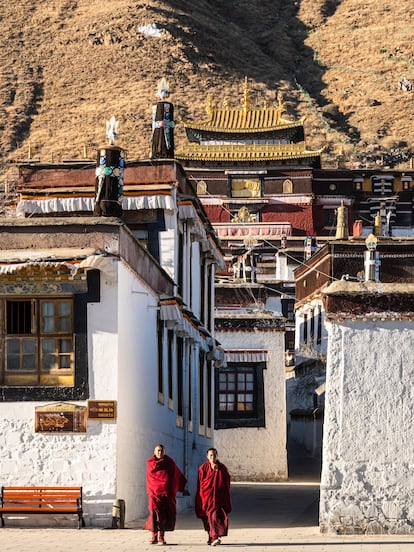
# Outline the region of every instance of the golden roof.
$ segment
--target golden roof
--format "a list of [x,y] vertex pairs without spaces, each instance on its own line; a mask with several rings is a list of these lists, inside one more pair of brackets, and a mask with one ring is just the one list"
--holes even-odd
[[307,150],[304,142],[287,144],[257,144],[235,145],[231,144],[221,145],[209,145],[189,144],[175,153],[175,158],[180,160],[205,161],[241,161],[246,160],[251,161],[284,160],[315,157],[320,155],[323,149],[312,151]]
[[283,119],[282,114],[285,110],[282,94],[278,93],[276,105],[270,106],[266,103],[263,107],[251,107],[251,102],[246,77],[241,107],[229,107],[227,100],[224,100],[221,108],[214,105],[211,95],[208,95],[206,109],[209,119],[194,123],[182,120],[184,127],[193,129],[220,132],[259,132],[298,127],[303,126],[304,118],[297,121],[290,121]]

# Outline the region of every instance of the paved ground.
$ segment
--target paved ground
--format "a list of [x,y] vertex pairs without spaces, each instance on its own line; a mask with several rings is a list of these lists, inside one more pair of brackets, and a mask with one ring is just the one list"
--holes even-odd
[[[296,447],[290,447],[289,451],[290,481],[286,484],[233,483],[232,488],[233,503],[234,509],[230,516],[229,536],[223,539],[223,544],[214,550],[254,552],[414,552],[414,536],[340,536],[320,534],[318,527],[319,477],[320,463],[318,459],[304,457]],[[53,529],[13,528],[9,526],[0,530],[0,552],[107,552],[154,552],[161,547],[150,545],[148,541],[149,533],[136,526],[123,529]],[[201,551],[212,552],[212,548],[206,545],[207,537],[193,511],[179,514],[175,531],[166,535],[168,545],[163,549],[171,549],[180,552]]]
[[[414,552],[414,536],[342,536],[320,535],[317,524],[319,488],[317,484],[300,482],[287,484],[263,484],[239,483],[233,485],[233,495],[234,509],[230,517],[230,529],[228,537],[224,538],[220,549],[236,550],[253,552]],[[39,529],[6,527],[0,530],[0,552],[78,552],[82,551],[153,552],[159,548],[148,543],[149,533],[139,528],[115,529],[76,529],[76,520],[71,528]],[[167,548],[182,552],[199,551],[211,552],[212,548],[206,545],[206,535],[192,511],[179,514],[176,531],[167,534]]]

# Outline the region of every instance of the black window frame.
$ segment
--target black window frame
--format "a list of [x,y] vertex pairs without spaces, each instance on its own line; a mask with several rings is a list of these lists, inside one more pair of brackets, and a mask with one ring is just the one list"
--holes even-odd
[[[217,369],[215,373],[215,420],[214,429],[224,429],[240,427],[265,427],[264,381],[264,371],[266,368],[266,362],[240,362],[236,363],[228,362],[226,367]],[[236,374],[246,369],[253,369],[254,379],[254,406],[253,411],[236,411],[224,412],[219,410],[219,398],[220,390],[219,381],[220,373],[227,372],[233,372]]]
[[[100,302],[100,270],[87,270],[87,293],[73,293],[73,337],[74,359],[74,386],[58,386],[28,385],[8,386],[0,385],[0,402],[58,401],[85,400],[90,398],[88,369],[87,324],[87,305],[91,302]],[[30,296],[21,296],[23,300]],[[52,297],[59,298],[59,293]],[[18,299],[17,294],[13,299]]]

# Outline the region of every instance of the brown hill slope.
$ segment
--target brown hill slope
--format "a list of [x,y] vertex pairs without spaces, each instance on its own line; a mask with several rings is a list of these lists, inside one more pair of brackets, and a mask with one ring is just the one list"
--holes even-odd
[[[273,98],[278,90],[283,91],[289,117],[305,116],[309,145],[315,149],[328,142],[327,154],[335,153],[343,143],[350,163],[371,144],[375,143],[387,149],[400,144],[405,152],[414,141],[414,129],[411,120],[414,102],[414,91],[404,92],[397,86],[402,77],[414,78],[414,47],[411,39],[414,27],[414,8],[409,1],[375,0],[278,0],[104,0],[0,0],[1,35],[0,40],[0,160],[3,180],[13,180],[13,162],[27,160],[29,145],[33,157],[44,162],[83,157],[84,145],[93,149],[105,140],[105,122],[113,113],[120,121],[120,143],[126,147],[129,159],[148,156],[151,127],[151,105],[155,99],[157,81],[164,75],[169,80],[178,118],[204,117],[206,95],[210,91],[218,101],[226,97],[237,104],[240,100],[244,76],[248,77],[254,103]],[[178,124],[176,140],[184,140]],[[335,162],[328,154],[325,163]]]

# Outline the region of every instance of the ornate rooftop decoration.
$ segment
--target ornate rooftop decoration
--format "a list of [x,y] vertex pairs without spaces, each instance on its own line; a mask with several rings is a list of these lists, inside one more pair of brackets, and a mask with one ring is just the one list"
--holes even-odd
[[256,218],[252,215],[251,215],[249,210],[246,206],[242,206],[234,217],[232,217],[231,222],[233,223],[237,223],[256,222]]
[[106,135],[108,139],[110,145],[114,145],[116,140],[118,136],[118,131],[119,121],[116,120],[115,116],[112,116],[109,121],[106,121]]
[[247,77],[245,77],[244,91],[243,94],[243,103],[242,101],[243,109],[244,113],[247,113],[250,109],[251,101],[249,92],[248,83]]
[[281,117],[285,110],[283,99],[280,90],[277,95],[277,101],[271,105],[266,101],[262,107],[252,107],[250,93],[247,79],[246,77],[244,84],[241,106],[231,106],[226,98],[222,103],[222,108],[215,103],[211,94],[207,95],[206,109],[208,120],[193,122],[187,121],[183,121],[184,127],[195,129],[209,131],[234,133],[235,132],[259,132],[298,127],[303,125],[304,118],[297,121],[290,121]]
[[157,91],[157,97],[161,100],[163,100],[167,98],[169,94],[169,84],[167,80],[163,77],[159,82],[158,84]]
[[280,160],[286,160],[309,159],[317,157],[322,153],[323,148],[315,151],[310,151],[306,149],[304,142],[293,144],[283,144],[237,145],[228,144],[224,145],[209,145],[189,144],[176,153],[176,157],[184,161],[214,161],[237,162],[249,160],[250,161],[258,162]]

